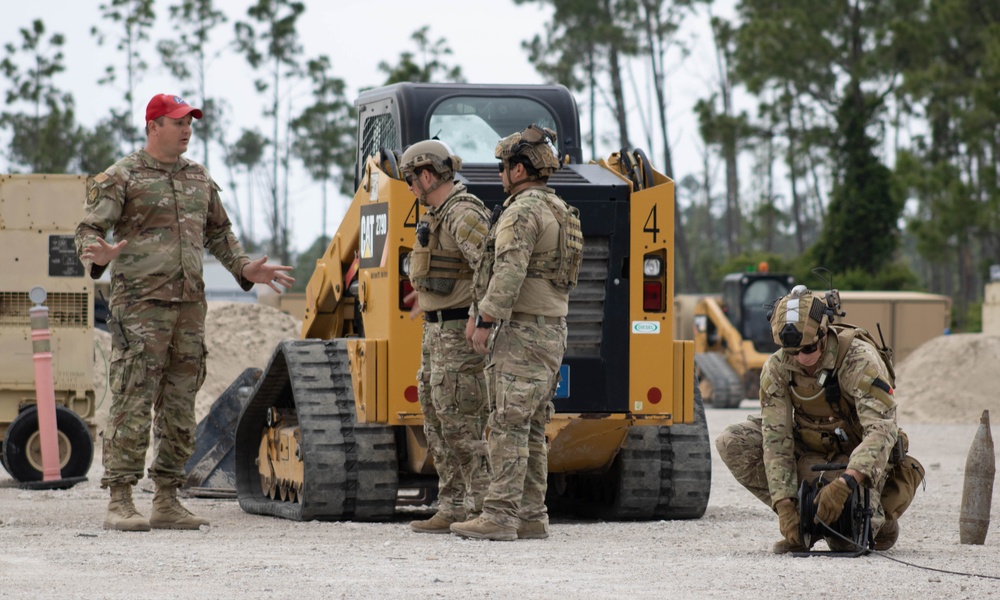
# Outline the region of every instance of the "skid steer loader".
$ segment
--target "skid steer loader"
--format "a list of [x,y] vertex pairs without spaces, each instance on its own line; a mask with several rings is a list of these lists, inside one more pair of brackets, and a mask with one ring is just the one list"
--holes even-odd
[[705,417],[694,375],[693,343],[673,339],[674,182],[653,169],[641,150],[622,152],[596,162],[583,164],[578,111],[571,93],[562,86],[426,84],[403,83],[366,91],[356,101],[359,115],[355,197],[308,283],[301,339],[281,342],[261,376],[246,386],[232,450],[238,499],[244,511],[299,520],[383,520],[392,518],[401,490],[433,490],[436,474],[429,458],[417,392],[421,329],[403,299],[411,289],[405,268],[422,209],[398,173],[397,157],[407,145],[436,136],[462,157],[464,166],[456,177],[490,207],[505,200],[493,151],[499,139],[532,123],[558,131],[558,151],[565,164],[548,181],[561,197],[579,208],[586,251],[577,287],[570,296],[568,346],[555,399],[556,413],[548,427],[550,506],[610,519],[698,518],[704,513],[709,496],[711,459]]

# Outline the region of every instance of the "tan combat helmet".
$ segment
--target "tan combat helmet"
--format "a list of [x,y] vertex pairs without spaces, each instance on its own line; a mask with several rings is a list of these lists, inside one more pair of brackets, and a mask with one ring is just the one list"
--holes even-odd
[[796,349],[815,344],[826,335],[833,318],[840,314],[839,291],[833,290],[826,293],[812,292],[803,285],[796,285],[788,295],[777,301],[770,316],[773,339],[781,348]]
[[432,169],[439,175],[439,180],[425,190],[418,190],[418,198],[422,204],[426,204],[426,195],[447,182],[452,181],[455,172],[461,170],[462,164],[462,159],[453,153],[449,146],[442,141],[433,139],[415,143],[408,147],[401,156],[399,169],[401,174],[408,182],[418,168],[425,167]]
[[495,157],[503,163],[505,169],[509,170],[511,160],[517,157],[523,157],[538,171],[538,175],[529,176],[527,180],[546,179],[559,169],[561,165],[554,149],[556,141],[556,131],[533,124],[524,130],[510,135],[500,140],[496,148]]

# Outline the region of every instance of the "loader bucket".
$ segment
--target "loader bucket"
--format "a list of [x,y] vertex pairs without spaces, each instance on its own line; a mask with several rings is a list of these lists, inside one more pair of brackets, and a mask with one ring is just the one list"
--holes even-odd
[[261,368],[248,368],[227,388],[213,404],[209,412],[198,424],[196,430],[196,447],[194,453],[185,466],[187,478],[184,486],[191,495],[207,497],[235,497],[236,489],[234,448],[236,428],[241,414],[262,375]]

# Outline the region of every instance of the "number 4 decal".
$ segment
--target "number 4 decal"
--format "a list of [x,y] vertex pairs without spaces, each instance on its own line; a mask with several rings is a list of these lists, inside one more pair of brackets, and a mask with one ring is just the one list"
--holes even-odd
[[653,243],[657,243],[657,234],[661,231],[657,225],[657,206],[655,203],[647,217],[643,230],[644,233],[651,233],[653,237]]
[[404,221],[404,228],[415,228],[420,217],[420,211],[418,201],[415,199],[413,204]]

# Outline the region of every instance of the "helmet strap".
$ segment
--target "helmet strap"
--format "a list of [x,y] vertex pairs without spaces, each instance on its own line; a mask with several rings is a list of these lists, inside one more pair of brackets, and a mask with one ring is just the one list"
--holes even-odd
[[526,175],[524,178],[516,181],[511,180],[512,176],[511,165],[512,163],[508,161],[504,161],[504,167],[508,177],[508,184],[504,189],[505,193],[511,195],[521,186],[526,183],[539,179],[539,177],[535,176],[527,175],[527,169],[525,169]]
[[429,206],[427,199],[428,195],[446,183],[446,179],[439,177],[437,179],[433,184],[426,188],[423,187],[418,177],[415,177],[413,181],[413,187],[416,188],[419,192],[417,196],[418,202],[423,206]]

